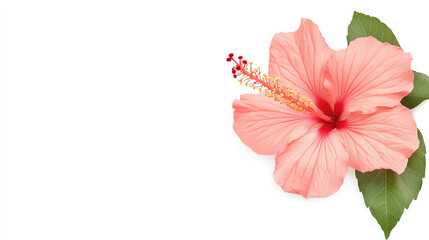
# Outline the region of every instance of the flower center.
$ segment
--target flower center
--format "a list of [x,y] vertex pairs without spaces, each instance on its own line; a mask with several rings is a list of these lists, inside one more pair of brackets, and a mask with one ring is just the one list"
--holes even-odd
[[330,116],[331,120],[329,121],[321,120],[319,121],[326,124],[324,126],[320,128],[320,133],[325,134],[329,133],[332,130],[336,128],[337,129],[341,129],[347,126],[347,120],[340,120],[343,113],[344,106],[344,102],[338,102],[334,105],[334,109],[332,109],[330,105],[327,101],[319,99],[318,98],[317,105],[320,109],[326,116]]
[[290,89],[290,87],[281,83],[279,78],[272,78],[261,72],[259,67],[252,69],[252,62],[248,63],[242,56],[238,57],[238,62],[233,58],[234,54],[231,53],[226,60],[229,62],[233,61],[236,65],[232,69],[232,73],[234,78],[240,77],[238,81],[242,84],[244,84],[258,90],[266,96],[281,104],[285,104],[290,108],[300,112],[309,112],[328,123],[336,124],[332,114],[326,114],[326,112],[322,112],[316,108],[313,102],[309,99],[300,95],[300,93]]

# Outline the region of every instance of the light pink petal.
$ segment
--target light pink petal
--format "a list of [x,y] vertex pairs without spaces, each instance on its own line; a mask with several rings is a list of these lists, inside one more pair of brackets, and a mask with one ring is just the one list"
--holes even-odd
[[310,113],[300,113],[276,102],[273,99],[266,97],[262,94],[243,94],[239,100],[235,100],[233,104],[234,112],[234,121],[233,128],[244,144],[251,148],[255,153],[267,155],[275,154],[286,146],[288,142],[292,141],[302,136],[307,132],[308,128],[315,124],[317,121]]
[[287,33],[277,33],[272,40],[270,51],[269,76],[274,77],[280,77],[282,81],[296,91],[300,91],[302,95],[313,100],[317,104],[318,98],[324,94],[323,87],[323,83],[325,76],[326,63],[330,55],[334,52],[326,43],[324,38],[319,31],[318,26],[308,19],[302,19],[300,28],[295,32]]
[[408,159],[418,147],[419,143],[416,124],[410,110],[400,104],[393,108],[382,108],[371,114],[367,114],[351,113],[347,119],[347,127],[339,130],[340,135],[345,144],[350,157],[350,166],[361,172],[371,171],[378,169],[391,169],[399,174],[403,172],[408,162]]
[[400,103],[401,99],[409,93],[413,88],[413,83],[414,75],[410,68],[412,58],[410,54],[405,52],[400,48],[386,43],[382,43],[372,37],[366,37],[353,40],[347,49],[335,52],[328,61],[328,69],[330,77],[326,78],[325,85],[331,96],[331,105],[342,101],[345,105],[344,110],[346,114],[350,112],[359,111],[363,113],[370,113],[375,111],[377,107],[385,106],[392,107]]
[[319,197],[326,197],[336,192],[342,184],[348,169],[348,155],[339,137],[336,129],[324,134],[320,134],[320,125],[310,131],[301,138],[291,143],[283,153],[276,156],[276,166],[274,174],[275,181],[282,187],[284,191],[299,194],[306,198]]

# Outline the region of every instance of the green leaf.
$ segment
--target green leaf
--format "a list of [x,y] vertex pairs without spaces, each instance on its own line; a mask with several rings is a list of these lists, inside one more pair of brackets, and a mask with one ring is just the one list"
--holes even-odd
[[429,98],[429,77],[425,74],[414,71],[414,87],[411,93],[403,98],[401,101],[402,104],[408,108],[411,109],[415,107],[425,100]]
[[364,173],[356,171],[356,176],[358,180],[359,190],[362,192],[366,206],[369,208],[372,214],[378,222],[384,232],[386,240],[389,236],[391,231],[395,226],[402,215],[404,208],[408,208],[413,199],[417,199],[417,197],[422,185],[422,180],[425,175],[425,167],[426,163],[425,158],[426,149],[423,137],[420,131],[418,131],[418,136],[420,143],[419,147],[410,158],[407,166],[404,172],[400,175],[390,170],[382,169]]
[[[347,37],[348,45],[352,41],[360,37],[365,37],[372,36],[382,42],[387,42],[393,45],[400,46],[396,38],[391,29],[377,18],[371,16],[356,12],[355,11],[352,20],[348,27],[348,33]],[[425,100],[429,98],[429,77],[422,73],[416,72],[414,70],[414,88],[411,93],[402,99],[401,103],[405,106],[411,109],[415,107]]]
[[347,37],[348,45],[352,41],[360,37],[365,37],[372,36],[382,42],[387,42],[393,45],[400,46],[395,36],[389,27],[385,24],[381,22],[378,18],[363,14],[362,13],[354,12],[352,20],[348,27],[348,33]]

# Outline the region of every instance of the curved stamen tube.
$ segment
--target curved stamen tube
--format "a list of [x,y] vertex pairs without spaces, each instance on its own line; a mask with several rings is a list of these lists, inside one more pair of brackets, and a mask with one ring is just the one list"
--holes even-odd
[[263,93],[268,97],[273,99],[281,104],[285,104],[290,108],[300,112],[309,112],[325,121],[329,122],[333,121],[331,117],[327,116],[317,109],[311,100],[305,97],[301,97],[300,93],[290,89],[290,87],[281,83],[279,78],[272,78],[261,72],[259,67],[255,69],[252,69],[252,61],[249,65],[245,59],[244,61],[242,56],[238,57],[238,62],[232,57],[235,56],[231,53],[227,59],[227,62],[234,61],[236,65],[232,69],[232,73],[235,78],[240,77],[238,81],[242,84],[244,84],[258,90],[259,92]]

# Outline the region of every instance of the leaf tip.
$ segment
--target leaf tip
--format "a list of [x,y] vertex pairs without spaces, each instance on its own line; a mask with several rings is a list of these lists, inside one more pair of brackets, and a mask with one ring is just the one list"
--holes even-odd
[[387,240],[390,236],[391,230],[386,230],[385,232],[384,230],[385,239]]

